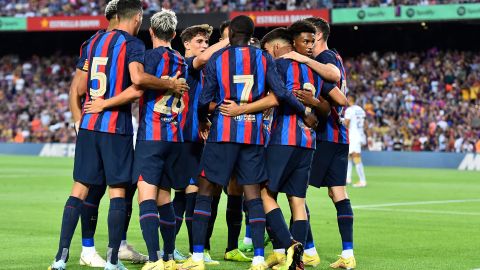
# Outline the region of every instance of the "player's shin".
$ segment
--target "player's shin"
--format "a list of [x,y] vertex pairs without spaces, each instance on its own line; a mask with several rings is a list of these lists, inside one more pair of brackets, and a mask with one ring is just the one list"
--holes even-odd
[[208,225],[211,214],[212,196],[199,195],[197,194],[195,207],[193,217],[193,224],[192,229],[194,233],[193,236],[193,253],[192,258],[194,261],[198,261],[203,260],[203,253],[205,249],[205,240],[206,238]]
[[126,209],[125,198],[121,197],[115,197],[110,199],[110,205],[108,217],[108,224],[109,240],[107,256],[107,261],[114,265],[116,265],[118,261],[118,252],[120,245],[122,236],[124,232],[124,224],[126,216]]
[[157,261],[159,258],[159,249],[159,222],[157,206],[155,200],[151,199],[142,201],[139,206],[140,210],[140,224],[142,232],[147,248],[149,256],[149,260],[153,262]]
[[250,217],[249,221],[251,228],[252,234],[252,238],[254,249],[254,257],[252,263],[254,265],[264,263],[264,239],[265,227],[266,219],[263,207],[262,198],[258,198],[247,201],[246,204],[249,210]]
[[164,244],[163,248],[164,252],[163,259],[165,261],[173,260],[173,254],[175,247],[175,240],[176,232],[175,228],[176,226],[175,215],[172,203],[168,203],[158,207],[159,218],[160,222],[160,230]]
[[228,198],[227,203],[226,218],[228,230],[228,245],[226,251],[227,252],[238,248],[238,238],[240,234],[241,229],[242,217],[242,207],[243,197],[241,196],[229,195]]
[[68,254],[71,242],[83,205],[83,201],[77,197],[71,196],[67,199],[64,209],[63,213],[61,231],[60,236],[59,247],[55,259],[56,261],[63,260],[65,263],[68,259]]

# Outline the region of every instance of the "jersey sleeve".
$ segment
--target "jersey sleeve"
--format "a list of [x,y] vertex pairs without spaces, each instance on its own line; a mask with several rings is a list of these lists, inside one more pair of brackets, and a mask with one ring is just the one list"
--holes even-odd
[[329,52],[329,51],[325,51],[321,53],[314,59],[317,61],[323,64],[332,64],[336,66],[336,59],[335,55]]
[[87,72],[88,70],[88,59],[87,55],[88,51],[88,45],[89,43],[87,41],[83,43],[80,49],[80,54],[76,64],[76,68],[83,71]]
[[328,96],[331,91],[337,87],[337,85],[333,83],[326,81],[325,80],[322,86],[321,92],[321,96],[325,97]]
[[140,40],[136,38],[131,38],[133,39],[128,40],[126,45],[127,63],[129,64],[133,62],[138,62],[142,64],[146,63],[145,62],[145,47],[144,43]]
[[185,62],[187,66],[188,74],[188,76],[192,76],[197,78],[200,72],[200,71],[195,69],[193,65],[193,60],[194,62],[195,57],[187,57],[189,58],[185,58]]
[[268,86],[279,100],[285,102],[297,112],[303,115],[305,111],[305,106],[300,102],[297,99],[292,92],[288,91],[286,87],[284,82],[278,72],[276,65],[271,56],[266,55],[267,65],[266,79]]
[[218,87],[218,82],[216,74],[216,61],[217,57],[211,57],[205,68],[205,83],[199,98],[198,109],[198,116],[200,122],[207,122],[209,103],[214,99],[215,95],[215,91]]
[[147,73],[155,76],[156,75],[156,71],[159,61],[158,57],[157,56],[153,50],[147,50],[145,54],[144,71]]

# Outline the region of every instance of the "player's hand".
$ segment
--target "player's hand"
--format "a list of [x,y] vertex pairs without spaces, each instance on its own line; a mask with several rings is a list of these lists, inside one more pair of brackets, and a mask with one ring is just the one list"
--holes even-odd
[[298,90],[294,90],[294,93],[298,100],[304,104],[304,105],[312,107],[316,107],[320,102],[317,98],[314,97],[312,92],[308,90],[305,90],[302,89]]
[[184,92],[188,92],[189,88],[188,84],[186,82],[185,78],[179,78],[180,74],[181,75],[180,71],[178,71],[175,76],[170,79],[172,83],[170,90],[177,94],[182,95],[183,97]]
[[203,140],[207,140],[210,129],[211,124],[208,120],[207,122],[200,122],[199,125],[199,132],[200,136]]
[[240,115],[244,113],[243,110],[242,106],[239,106],[235,101],[229,100],[224,100],[222,104],[219,108],[222,115],[226,116],[233,117]]
[[104,111],[106,102],[104,99],[98,98],[99,99],[92,100],[85,103],[84,108],[85,113],[91,114],[98,113],[102,113],[100,112]]
[[307,113],[303,118],[303,120],[305,124],[307,127],[315,129],[317,127],[318,123],[318,119],[314,113]]
[[310,58],[299,53],[294,51],[291,51],[281,56],[281,58],[293,60],[301,63],[305,63],[310,60]]

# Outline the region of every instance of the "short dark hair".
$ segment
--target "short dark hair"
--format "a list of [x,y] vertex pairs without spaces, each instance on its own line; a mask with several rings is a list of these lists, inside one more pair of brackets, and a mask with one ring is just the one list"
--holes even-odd
[[197,25],[191,26],[182,31],[180,35],[182,42],[190,41],[195,37],[200,34],[205,36],[208,40],[209,39],[212,33],[213,29],[213,27],[207,24],[203,24],[201,25]]
[[280,27],[282,28],[277,28],[269,32],[262,38],[261,43],[261,48],[263,49],[265,48],[265,44],[274,40],[280,39],[285,41],[289,43],[289,44],[293,44],[291,33],[286,29],[288,28]]
[[143,6],[141,1],[139,0],[119,0],[117,4],[117,16],[121,19],[127,18],[131,18],[141,12]]
[[327,41],[330,34],[330,28],[329,24],[325,19],[318,17],[312,17],[305,19],[305,20],[311,23],[315,26],[317,31],[321,32],[324,40]]
[[222,35],[225,29],[230,26],[231,21],[229,20],[225,20],[225,22],[224,20],[220,26],[220,35]]
[[305,20],[300,20],[295,22],[288,27],[288,31],[289,31],[293,39],[294,39],[302,33],[311,33],[315,34],[316,32],[315,26],[311,23]]
[[254,31],[254,25],[253,20],[249,17],[244,15],[240,15],[232,19],[229,27],[230,31],[231,32],[236,33],[240,33],[244,35],[249,38],[253,35]]

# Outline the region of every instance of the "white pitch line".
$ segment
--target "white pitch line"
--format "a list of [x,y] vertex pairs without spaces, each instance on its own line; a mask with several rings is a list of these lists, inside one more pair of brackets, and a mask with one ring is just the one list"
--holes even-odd
[[397,203],[379,204],[365,205],[361,205],[353,206],[352,208],[356,209],[375,208],[383,207],[400,206],[422,205],[441,204],[459,203],[474,202],[480,202],[480,199],[465,199],[463,200],[454,200],[434,201],[425,201],[409,202]]
[[385,208],[363,208],[359,210],[375,211],[396,212],[417,213],[435,214],[448,215],[455,215],[476,216],[480,216],[480,211],[479,213],[471,212],[467,212],[449,211],[445,211],[425,210],[419,210],[411,209],[413,210],[405,209]]

